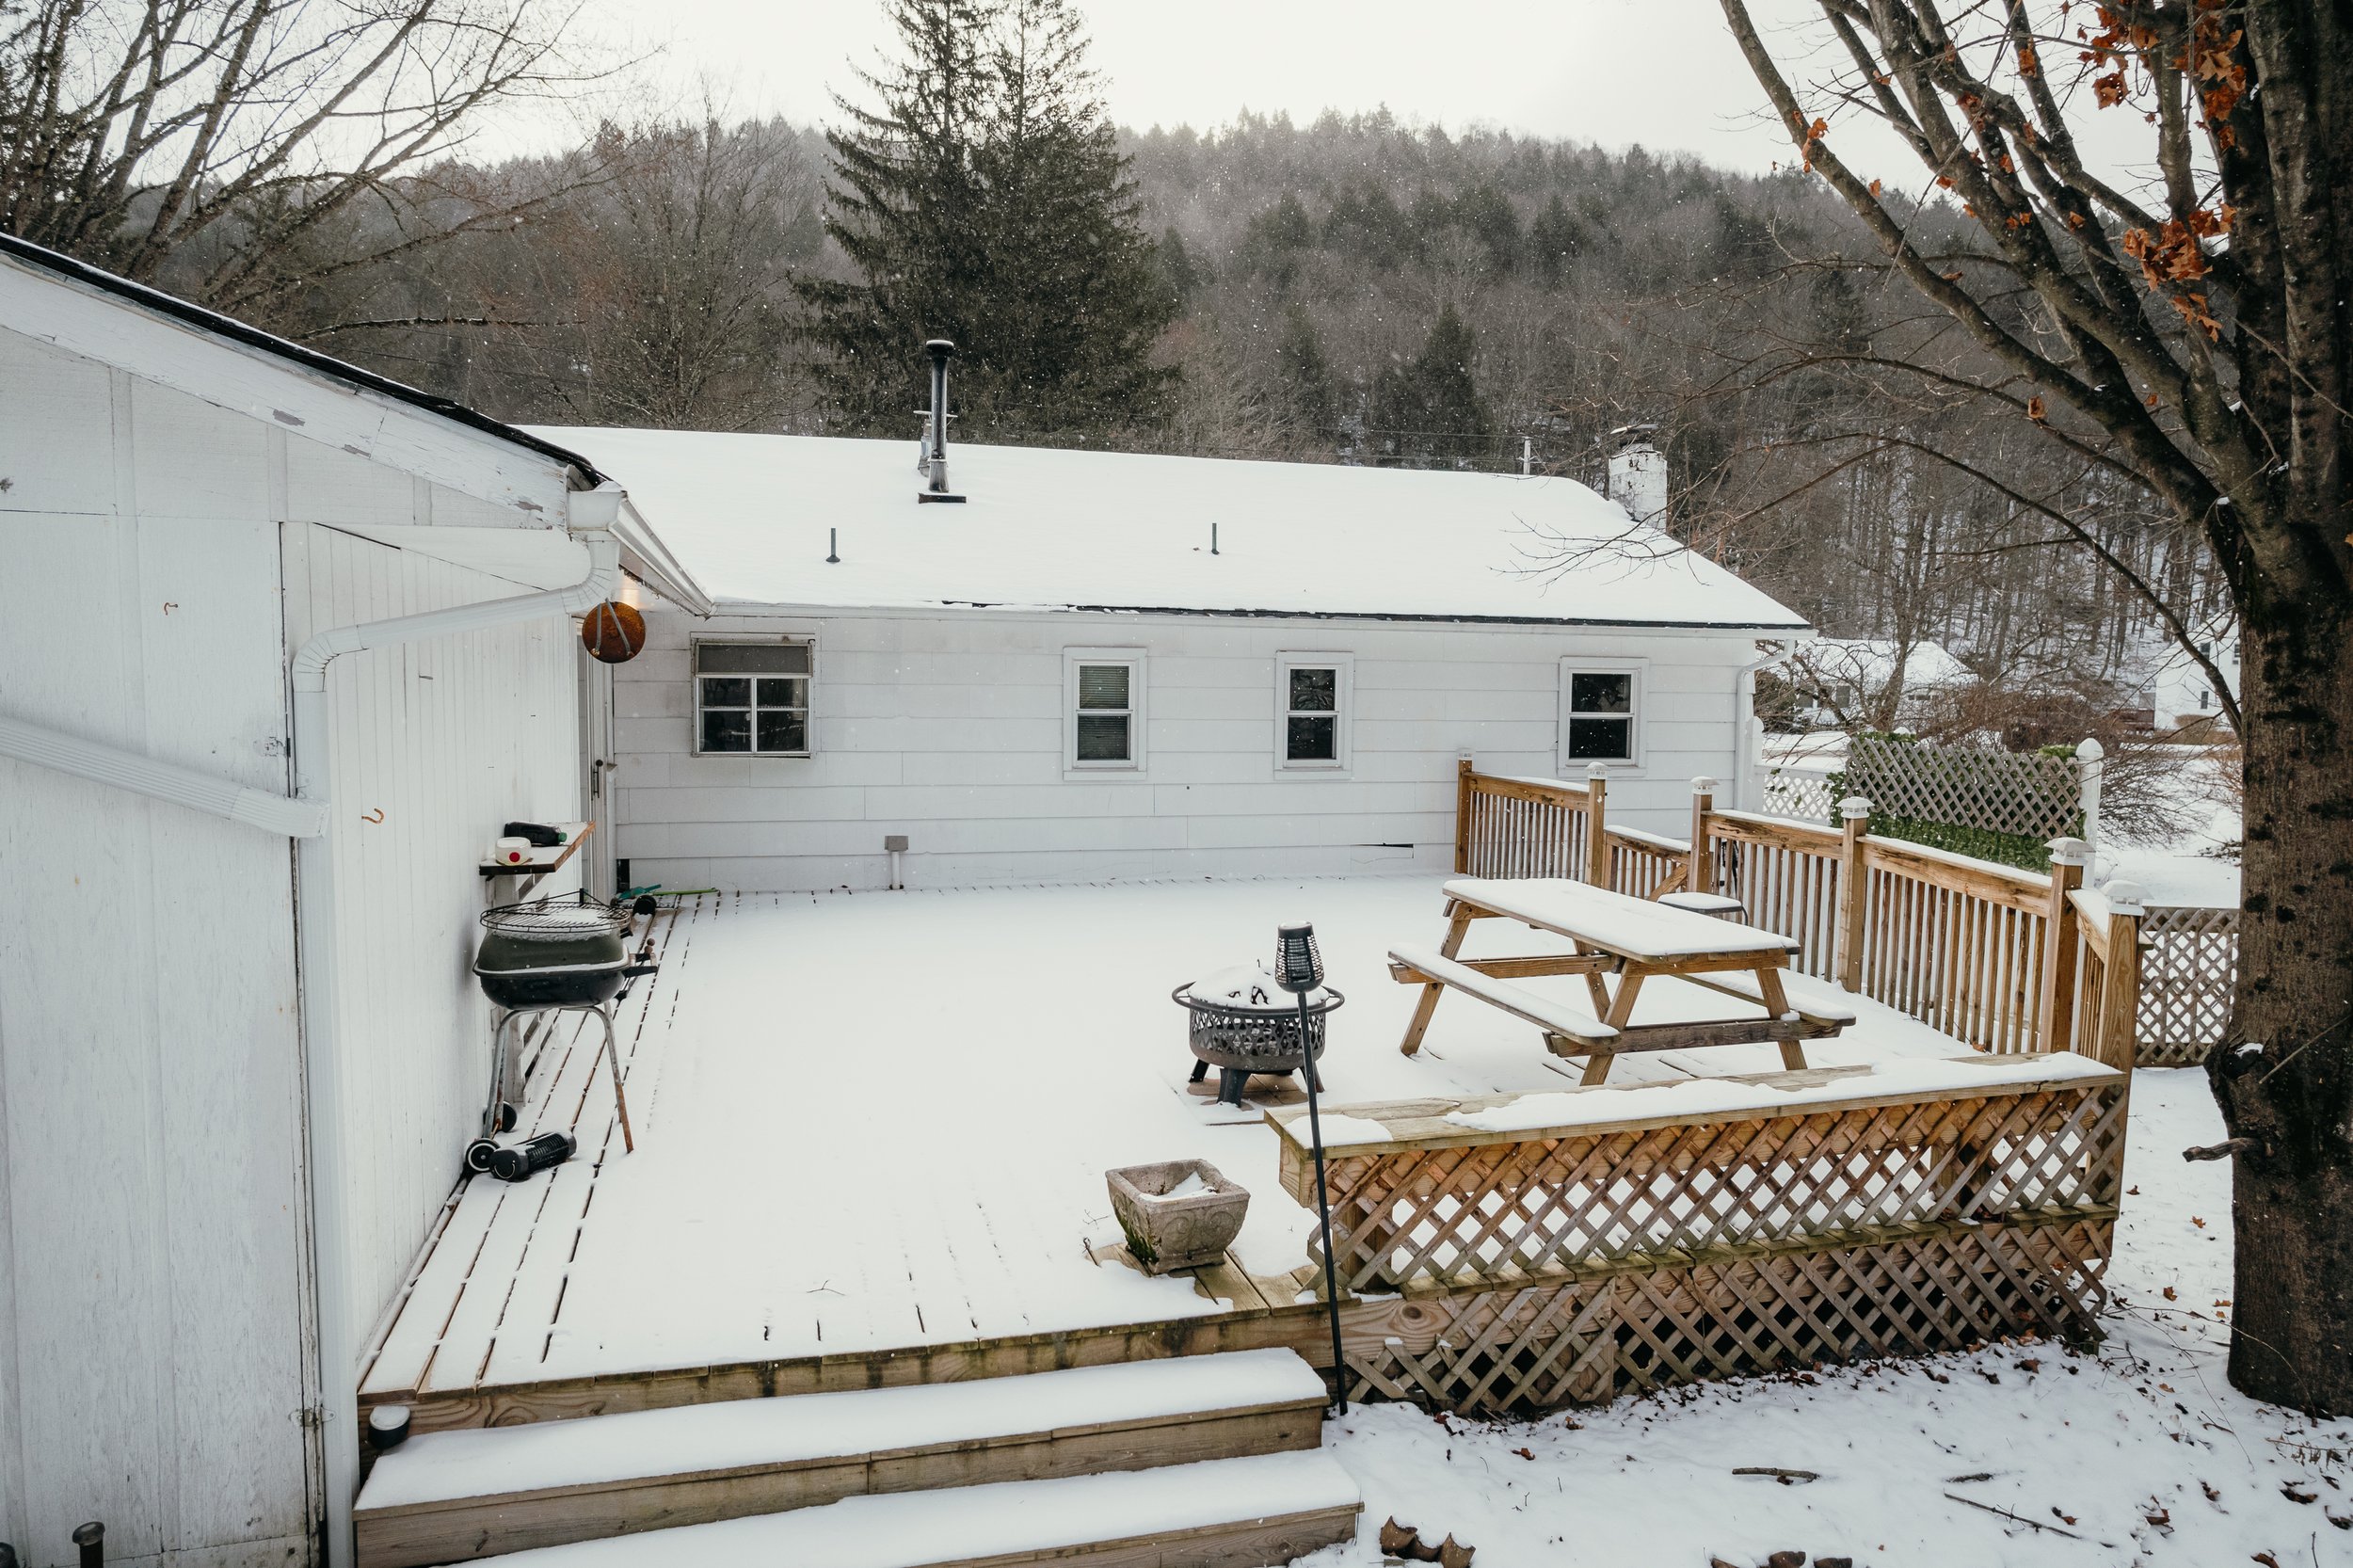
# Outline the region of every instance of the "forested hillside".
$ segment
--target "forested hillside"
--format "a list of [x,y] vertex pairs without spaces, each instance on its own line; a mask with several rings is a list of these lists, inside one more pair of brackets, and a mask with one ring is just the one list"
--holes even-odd
[[[1153,354],[1175,376],[1157,409],[1087,424],[1056,397],[1002,400],[959,424],[961,437],[1317,461],[1433,463],[1597,477],[1608,430],[1655,422],[1672,466],[1673,530],[1840,633],[1944,641],[1988,675],[2088,685],[2134,677],[2166,632],[2158,603],[2194,626],[2216,602],[2199,545],[2091,465],[2060,466],[2032,430],[2031,388],[2004,404],[1922,392],[1917,377],[1879,374],[1879,360],[1968,354],[1888,288],[1851,220],[1804,171],[1735,175],[1687,159],[1406,124],[1381,114],[1125,134],[1137,213],[1176,310]],[[680,124],[608,132],[568,157],[438,172],[400,187],[414,207],[359,210],[311,240],[324,253],[380,249],[408,228],[463,227],[456,237],[320,280],[272,304],[273,326],[512,420],[811,431],[844,427],[821,412],[793,282],[856,276],[824,230],[828,149],[814,131],[779,122]],[[2092,534],[2114,563],[2073,548],[2070,527]],[[907,426],[920,402],[909,342]]]

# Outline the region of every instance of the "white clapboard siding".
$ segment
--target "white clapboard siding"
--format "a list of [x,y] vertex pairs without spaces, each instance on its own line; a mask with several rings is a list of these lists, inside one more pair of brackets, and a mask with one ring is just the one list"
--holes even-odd
[[[886,885],[885,836],[906,834],[910,885],[1180,874],[1334,874],[1449,863],[1458,757],[1468,751],[1491,773],[1560,774],[1560,660],[1643,661],[1642,765],[1611,776],[1612,822],[1673,833],[1687,822],[1692,776],[1735,776],[1736,686],[1755,645],[1744,637],[1378,622],[1274,621],[1174,616],[978,613],[730,616],[705,623],[657,611],[645,653],[614,672],[616,852],[638,883],[785,889]],[[776,759],[693,756],[689,639],[701,633],[813,635],[812,757]],[[1128,647],[1146,649],[1144,769],[1134,774],[1069,771],[1064,763],[1064,649]],[[1315,651],[1351,656],[1350,766],[1335,773],[1277,767],[1276,656]]]
[[[450,1188],[463,1139],[488,1088],[488,1006],[466,972],[486,893],[473,867],[505,820],[568,821],[579,816],[577,645],[566,618],[540,621],[346,655],[328,667],[339,923],[339,1034],[350,1113],[344,1129],[353,1232],[355,1333],[364,1332],[395,1288]],[[315,525],[311,527],[304,568],[310,625],[322,628],[512,595],[515,584]]]
[[[13,762],[0,761],[0,1536],[56,1560],[73,1526],[101,1517],[116,1560],[212,1549],[217,1560],[286,1560],[305,1533],[303,1267],[296,1163],[301,1116],[288,841],[253,829]],[[277,530],[254,498],[266,492],[264,448],[234,417],[0,331],[0,545],[17,593],[0,626],[0,711],[274,792],[284,790]],[[249,513],[201,516],[191,495]],[[172,464],[188,464],[188,488],[173,490]]]
[[[111,1560],[221,1564],[309,1561],[313,1511],[302,1089],[291,846],[282,837],[0,760],[0,1535],[40,1562],[62,1560],[74,1525],[104,1519]],[[277,792],[289,788],[285,648],[315,626],[514,594],[518,586],[317,525],[515,524],[518,514],[8,329],[0,329],[0,552],[16,592],[0,625],[0,712]],[[343,1043],[352,1086],[358,1316],[382,1308],[447,1192],[487,1072],[487,1022],[465,966],[484,889],[473,867],[484,840],[508,816],[578,817],[574,644],[561,616],[541,625],[347,657],[333,667],[334,785],[344,904]]]

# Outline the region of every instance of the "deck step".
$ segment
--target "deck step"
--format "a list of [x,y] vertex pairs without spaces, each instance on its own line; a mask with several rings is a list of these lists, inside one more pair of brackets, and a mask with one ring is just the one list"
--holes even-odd
[[536,1549],[492,1560],[502,1568],[664,1568],[704,1562],[771,1568],[1010,1568],[1045,1563],[1106,1568],[1270,1568],[1353,1537],[1362,1503],[1353,1479],[1327,1453],[1286,1452],[1123,1472],[848,1499],[822,1507]]
[[1294,1351],[1272,1349],[1066,1369],[996,1379],[760,1399],[418,1435],[376,1462],[354,1511],[361,1568],[405,1568],[828,1505],[862,1495],[1029,1481],[1310,1448],[1320,1443],[1324,1382]]

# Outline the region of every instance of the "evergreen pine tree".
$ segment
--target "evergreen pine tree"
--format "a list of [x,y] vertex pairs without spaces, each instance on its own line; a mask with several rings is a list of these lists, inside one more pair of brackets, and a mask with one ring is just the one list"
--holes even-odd
[[1150,241],[1139,230],[1136,194],[1085,60],[1085,33],[1065,0],[889,0],[903,55],[894,71],[866,77],[879,107],[842,106],[851,122],[829,137],[836,160],[828,230],[863,276],[858,282],[803,282],[809,337],[824,351],[816,371],[837,418],[849,428],[896,433],[921,404],[921,342],[948,336],[960,347],[953,396],[967,435],[1085,433],[1152,421],[1174,374],[1149,362],[1152,344],[1178,309]]
[[1275,344],[1280,410],[1301,435],[1326,436],[1336,422],[1337,400],[1331,369],[1316,327],[1303,305],[1294,300],[1286,308],[1281,334]]
[[1450,303],[1443,308],[1420,353],[1408,362],[1393,363],[1384,370],[1374,389],[1371,414],[1375,449],[1385,461],[1414,466],[1451,466],[1486,456],[1492,444],[1493,421],[1477,390],[1472,366],[1476,352],[1476,339]]
[[981,204],[973,153],[991,108],[987,33],[999,15],[997,0],[888,0],[888,17],[898,36],[901,58],[885,73],[859,73],[877,104],[871,108],[835,97],[848,123],[826,134],[833,159],[825,230],[863,277],[856,284],[805,277],[796,281],[809,336],[823,352],[817,372],[835,418],[851,430],[903,432],[926,402],[921,342],[944,335],[966,346],[972,334],[964,310],[989,272],[983,236],[970,216]]

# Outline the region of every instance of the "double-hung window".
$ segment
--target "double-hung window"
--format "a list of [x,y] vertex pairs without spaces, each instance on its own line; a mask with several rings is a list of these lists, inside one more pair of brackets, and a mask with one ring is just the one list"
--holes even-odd
[[1593,667],[1574,659],[1562,663],[1562,754],[1565,766],[1593,762],[1629,763],[1639,760],[1638,704],[1640,700],[1641,670],[1637,666]]
[[1139,649],[1072,649],[1065,656],[1066,762],[1069,768],[1082,770],[1137,769],[1143,765],[1144,658]]
[[1345,655],[1317,654],[1285,654],[1277,658],[1276,672],[1278,764],[1285,769],[1337,770],[1347,768],[1350,742],[1348,719],[1352,661]]
[[696,750],[699,755],[808,755],[811,646],[806,641],[697,641],[694,646]]

